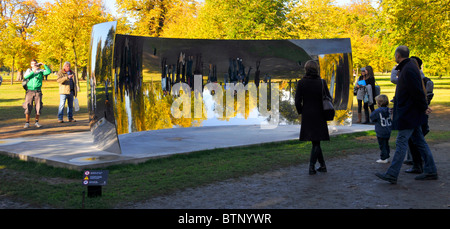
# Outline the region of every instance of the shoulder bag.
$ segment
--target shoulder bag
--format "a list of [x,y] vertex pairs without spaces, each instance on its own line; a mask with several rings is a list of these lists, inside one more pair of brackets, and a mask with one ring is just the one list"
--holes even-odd
[[326,121],[331,121],[333,120],[335,115],[335,111],[334,107],[332,103],[332,98],[325,93],[323,79],[321,79],[322,87],[322,93],[323,109],[324,117]]

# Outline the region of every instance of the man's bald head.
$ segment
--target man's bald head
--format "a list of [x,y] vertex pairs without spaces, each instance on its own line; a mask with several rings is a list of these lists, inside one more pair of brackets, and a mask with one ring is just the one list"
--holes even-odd
[[408,58],[409,56],[409,48],[406,46],[398,46],[395,52],[395,59],[397,63],[399,63],[404,59]]

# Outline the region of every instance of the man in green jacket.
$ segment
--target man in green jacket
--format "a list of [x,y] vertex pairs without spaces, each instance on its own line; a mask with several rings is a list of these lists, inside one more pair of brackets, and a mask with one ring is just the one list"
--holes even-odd
[[[35,127],[40,127],[42,126],[38,123],[43,103],[42,102],[42,93],[41,88],[44,75],[48,75],[51,73],[51,69],[46,65],[42,63],[38,63],[34,58],[31,62],[31,68],[26,71],[24,78],[28,80],[27,86],[27,90],[25,98],[25,102],[23,104],[23,108],[25,109],[26,121],[24,128],[29,128],[30,114],[33,108],[33,100],[36,111],[35,123]],[[44,65],[45,70],[39,68]]]

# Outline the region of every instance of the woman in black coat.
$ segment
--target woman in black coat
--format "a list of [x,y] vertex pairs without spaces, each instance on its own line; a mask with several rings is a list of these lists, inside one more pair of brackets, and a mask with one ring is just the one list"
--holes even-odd
[[330,140],[328,131],[327,122],[323,116],[322,83],[326,94],[331,95],[324,80],[321,79],[319,73],[319,64],[315,61],[308,61],[305,65],[306,75],[298,82],[295,97],[295,105],[298,113],[301,114],[301,127],[299,141],[312,141],[312,147],[310,159],[309,174],[311,175],[316,174],[315,165],[316,161],[319,161],[320,166],[316,171],[323,172],[327,172],[322,152],[320,145],[320,141],[326,140]]
[[[369,77],[366,79],[366,83],[370,85],[371,85],[372,91],[373,99],[370,106],[369,105],[371,113],[372,112],[375,110],[374,106],[376,103],[375,98],[376,96],[375,81],[376,83],[374,74],[373,69],[371,66],[367,66],[365,67],[366,75]],[[363,105],[366,106],[366,105],[367,104]],[[369,120],[369,118],[366,119]]]

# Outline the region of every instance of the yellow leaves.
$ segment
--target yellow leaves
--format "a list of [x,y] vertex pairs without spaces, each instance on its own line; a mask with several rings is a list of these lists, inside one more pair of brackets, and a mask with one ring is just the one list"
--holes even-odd
[[36,1],[28,1],[8,0],[6,1],[2,1],[0,15],[0,54],[2,57],[2,63],[7,64],[12,68],[23,70],[29,65],[29,61],[34,55],[36,51],[35,43],[31,42],[33,29],[32,28],[36,19],[37,5]]
[[[0,22],[0,54],[4,60],[1,62],[11,66],[13,58],[17,68],[18,66],[21,71],[29,65],[29,59],[38,57],[41,60],[50,64],[59,64],[56,62],[49,63],[46,61],[58,61],[62,59],[73,62],[75,58],[81,63],[85,63],[87,59],[91,28],[95,24],[114,19],[109,15],[104,12],[102,0],[56,0],[43,3],[39,3],[35,0],[8,0],[1,1]],[[74,56],[77,52],[78,57]]]
[[112,19],[112,15],[106,15],[103,9],[101,0],[57,0],[52,4],[45,4],[45,11],[39,19],[37,25],[39,29],[38,38],[41,42],[42,49],[40,54],[43,58],[48,59],[61,60],[74,62],[76,58],[76,61],[85,65],[87,59],[91,29],[94,24],[105,22]]

